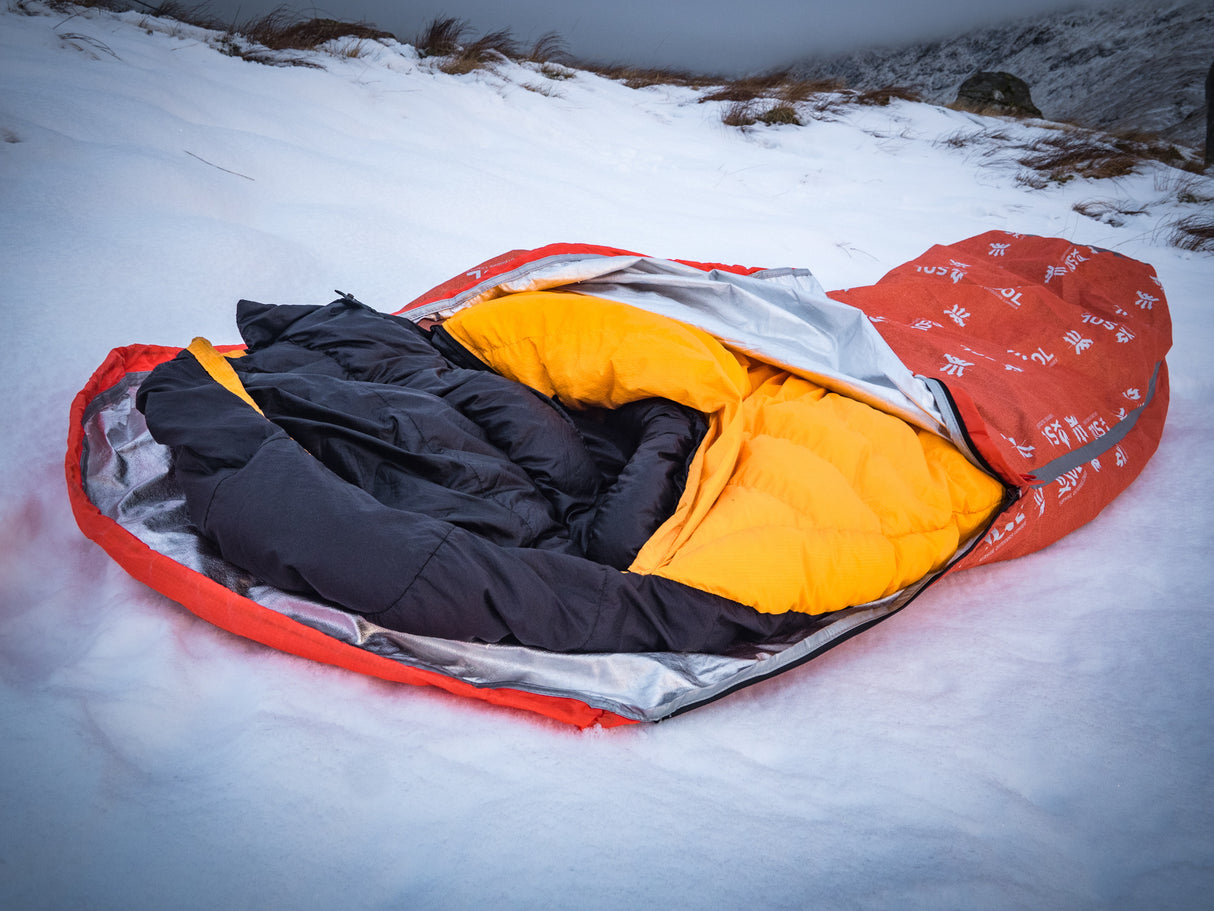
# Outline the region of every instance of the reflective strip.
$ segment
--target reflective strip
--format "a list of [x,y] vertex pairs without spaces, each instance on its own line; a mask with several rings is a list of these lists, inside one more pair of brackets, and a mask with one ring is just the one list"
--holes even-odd
[[[1134,427],[1141,414],[1154,398],[1161,362],[1155,366],[1144,402],[1133,410],[1110,431],[1022,476],[1030,489],[1044,487],[1070,471],[1097,458],[1120,443]],[[934,394],[948,430],[951,441],[975,464],[987,471],[991,470],[970,445],[964,426],[956,412],[944,384],[935,378],[920,377]]]
[[1141,405],[1131,411],[1111,430],[1088,443],[1061,456],[1041,466],[1026,477],[1032,488],[1043,487],[1053,482],[1066,473],[1097,458],[1120,443],[1133,428],[1146,407],[1153,401],[1159,372],[1163,362],[1157,363],[1150,380],[1145,400]]
[[244,388],[239,378],[227,359],[214,348],[208,340],[202,337],[195,337],[187,349],[214,380],[252,407],[260,414],[265,415]]

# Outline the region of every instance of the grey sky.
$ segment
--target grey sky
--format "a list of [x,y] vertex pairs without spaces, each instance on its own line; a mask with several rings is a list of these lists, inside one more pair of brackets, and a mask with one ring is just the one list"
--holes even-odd
[[[825,0],[541,0],[522,0],[506,3],[489,0],[415,0],[403,3],[390,0],[290,0],[284,5],[331,18],[369,21],[409,41],[435,17],[451,16],[468,20],[473,36],[508,26],[519,41],[529,42],[547,31],[559,32],[571,54],[586,60],[663,66],[729,74],[767,70],[814,55],[828,54],[876,45],[895,45],[954,34],[969,28],[1042,12],[1084,6],[1113,6],[1116,0]],[[212,0],[207,9],[225,21],[242,22],[283,5],[282,0]]]

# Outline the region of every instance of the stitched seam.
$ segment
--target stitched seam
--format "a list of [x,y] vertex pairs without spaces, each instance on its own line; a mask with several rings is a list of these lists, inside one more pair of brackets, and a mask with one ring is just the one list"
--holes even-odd
[[433,549],[417,572],[400,593],[389,605],[382,610],[371,614],[364,614],[367,618],[372,618],[397,607],[401,600],[403,600],[418,580],[425,572],[430,563],[434,560],[439,550],[443,548],[447,540],[455,531],[455,527],[451,526],[441,540]]
[[592,639],[601,622],[603,613],[603,604],[606,594],[608,578],[608,572],[613,571],[606,566],[601,574],[602,580],[599,587],[599,591],[595,603],[596,607],[595,620],[591,626],[585,638],[579,645],[579,649],[584,649],[586,643]]

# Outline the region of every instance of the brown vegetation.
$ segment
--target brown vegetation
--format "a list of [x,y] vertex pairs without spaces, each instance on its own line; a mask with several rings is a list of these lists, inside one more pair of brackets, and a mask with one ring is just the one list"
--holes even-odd
[[[747,77],[726,83],[701,98],[702,102],[722,101],[731,103],[722,113],[722,121],[728,125],[745,127],[757,123],[802,125],[806,118],[824,120],[848,104],[885,106],[896,100],[921,101],[920,96],[914,89],[902,86],[889,86],[863,91],[848,90],[840,80],[830,79],[805,80],[795,77],[785,70],[764,75]],[[762,109],[763,102],[771,102],[766,109]]]
[[301,21],[294,21],[280,9],[270,13],[260,19],[248,23],[240,29],[247,38],[273,50],[304,50],[313,49],[335,39],[350,37],[368,40],[395,39],[394,35],[364,22],[347,22],[326,18],[313,18]]
[[1124,176],[1134,171],[1143,158],[1095,134],[1083,132],[1059,131],[1033,141],[1023,148],[1019,163],[1049,181],[1064,182],[1075,177],[1102,179]]
[[700,100],[704,102],[750,102],[770,95],[789,80],[788,71],[778,71],[769,74],[745,77],[728,82],[716,90],[705,95]]
[[769,107],[758,115],[758,121],[768,125],[791,125],[800,126],[802,123],[798,115],[796,107],[787,103],[778,103]]
[[1173,226],[1173,231],[1169,240],[1175,247],[1196,252],[1214,252],[1214,216],[1206,215],[1195,215],[1178,220]]
[[458,51],[462,37],[469,27],[468,21],[454,17],[441,17],[433,20],[413,39],[413,45],[421,57],[452,55]]
[[832,96],[841,93],[845,90],[845,85],[841,80],[833,79],[816,79],[810,80],[798,78],[791,78],[778,86],[775,92],[775,97],[782,101],[792,104],[804,103],[823,96]]
[[637,89],[657,85],[666,85],[690,87],[700,87],[713,84],[717,81],[710,77],[673,69],[664,68],[642,67],[620,64],[591,64],[579,63],[578,66],[609,79],[622,82],[628,87]]
[[564,40],[557,32],[549,32],[540,36],[532,45],[530,49],[525,55],[526,60],[536,63],[566,64],[571,60]]
[[519,57],[518,47],[509,29],[501,29],[489,33],[465,45],[461,46],[444,61],[439,67],[443,72],[454,75],[464,74],[485,68],[496,62]]
[[758,100],[739,100],[732,103],[724,111],[721,118],[724,125],[745,128],[760,122],[766,125],[788,125],[801,126],[802,122],[795,105],[782,102],[771,103],[764,107]]
[[750,101],[735,101],[726,108],[721,116],[722,123],[728,126],[743,128],[750,126],[756,123],[758,119],[754,112],[754,103]]
[[[438,69],[449,74],[463,74],[488,67],[503,60],[524,60],[535,63],[558,64],[569,60],[563,39],[554,31],[542,35],[524,52],[508,28],[488,33],[474,40],[465,40],[470,27],[467,21],[453,17],[440,17],[431,21],[414,39],[414,45],[421,57],[446,57]],[[551,78],[567,78],[568,74],[551,67],[543,73]]]
[[1082,215],[1118,228],[1125,224],[1126,217],[1145,214],[1147,210],[1125,201],[1093,199],[1074,203],[1072,209]]
[[1126,176],[1147,162],[1157,162],[1186,171],[1200,173],[1203,165],[1194,153],[1186,153],[1174,144],[1149,136],[1120,136],[1066,124],[1045,124],[1031,141],[1016,140],[1004,127],[960,131],[938,140],[937,145],[958,149],[974,146],[981,148],[984,157],[994,157],[1005,151],[1014,152],[1016,162],[1025,169],[1017,178],[1019,183],[1039,190],[1053,183],[1064,183],[1075,178],[1108,179]]
[[858,92],[852,99],[854,103],[862,105],[887,106],[894,100],[917,102],[922,101],[922,97],[918,91],[913,88],[905,86],[887,86]]

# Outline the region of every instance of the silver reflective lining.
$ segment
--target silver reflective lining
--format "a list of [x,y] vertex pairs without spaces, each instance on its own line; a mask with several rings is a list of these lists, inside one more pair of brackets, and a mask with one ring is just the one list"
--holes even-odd
[[830,298],[809,270],[784,268],[743,275],[716,269],[707,271],[672,261],[634,255],[589,258],[579,254],[561,254],[526,263],[504,275],[491,277],[451,298],[433,302],[406,315],[415,320],[427,316],[447,316],[471,304],[503,294],[550,289],[584,293],[639,307],[695,326],[733,346],[846,395],[853,395],[930,432],[947,437],[946,423],[928,386],[906,368],[863,311]]
[[746,646],[729,655],[664,653],[560,654],[518,646],[459,642],[389,631],[329,603],[274,589],[221,558],[212,544],[190,525],[181,489],[173,477],[171,452],[153,440],[133,399],[145,374],[132,374],[94,400],[85,416],[82,470],[86,494],[99,510],[151,548],[239,594],[332,637],[415,668],[438,672],[479,687],[504,687],[542,694],[572,698],[632,719],[655,721],[770,675],[809,656],[851,630],[896,610],[914,593],[908,590],[885,601],[832,614],[821,629],[806,638]]
[[861,310],[828,298],[812,274],[804,270],[770,270],[746,276],[715,270],[706,273],[677,263],[646,259],[599,279],[578,282],[565,288],[636,306],[696,326],[731,345],[815,381],[829,389],[858,397],[919,427],[944,436],[944,422],[933,397],[922,382],[907,369]]

